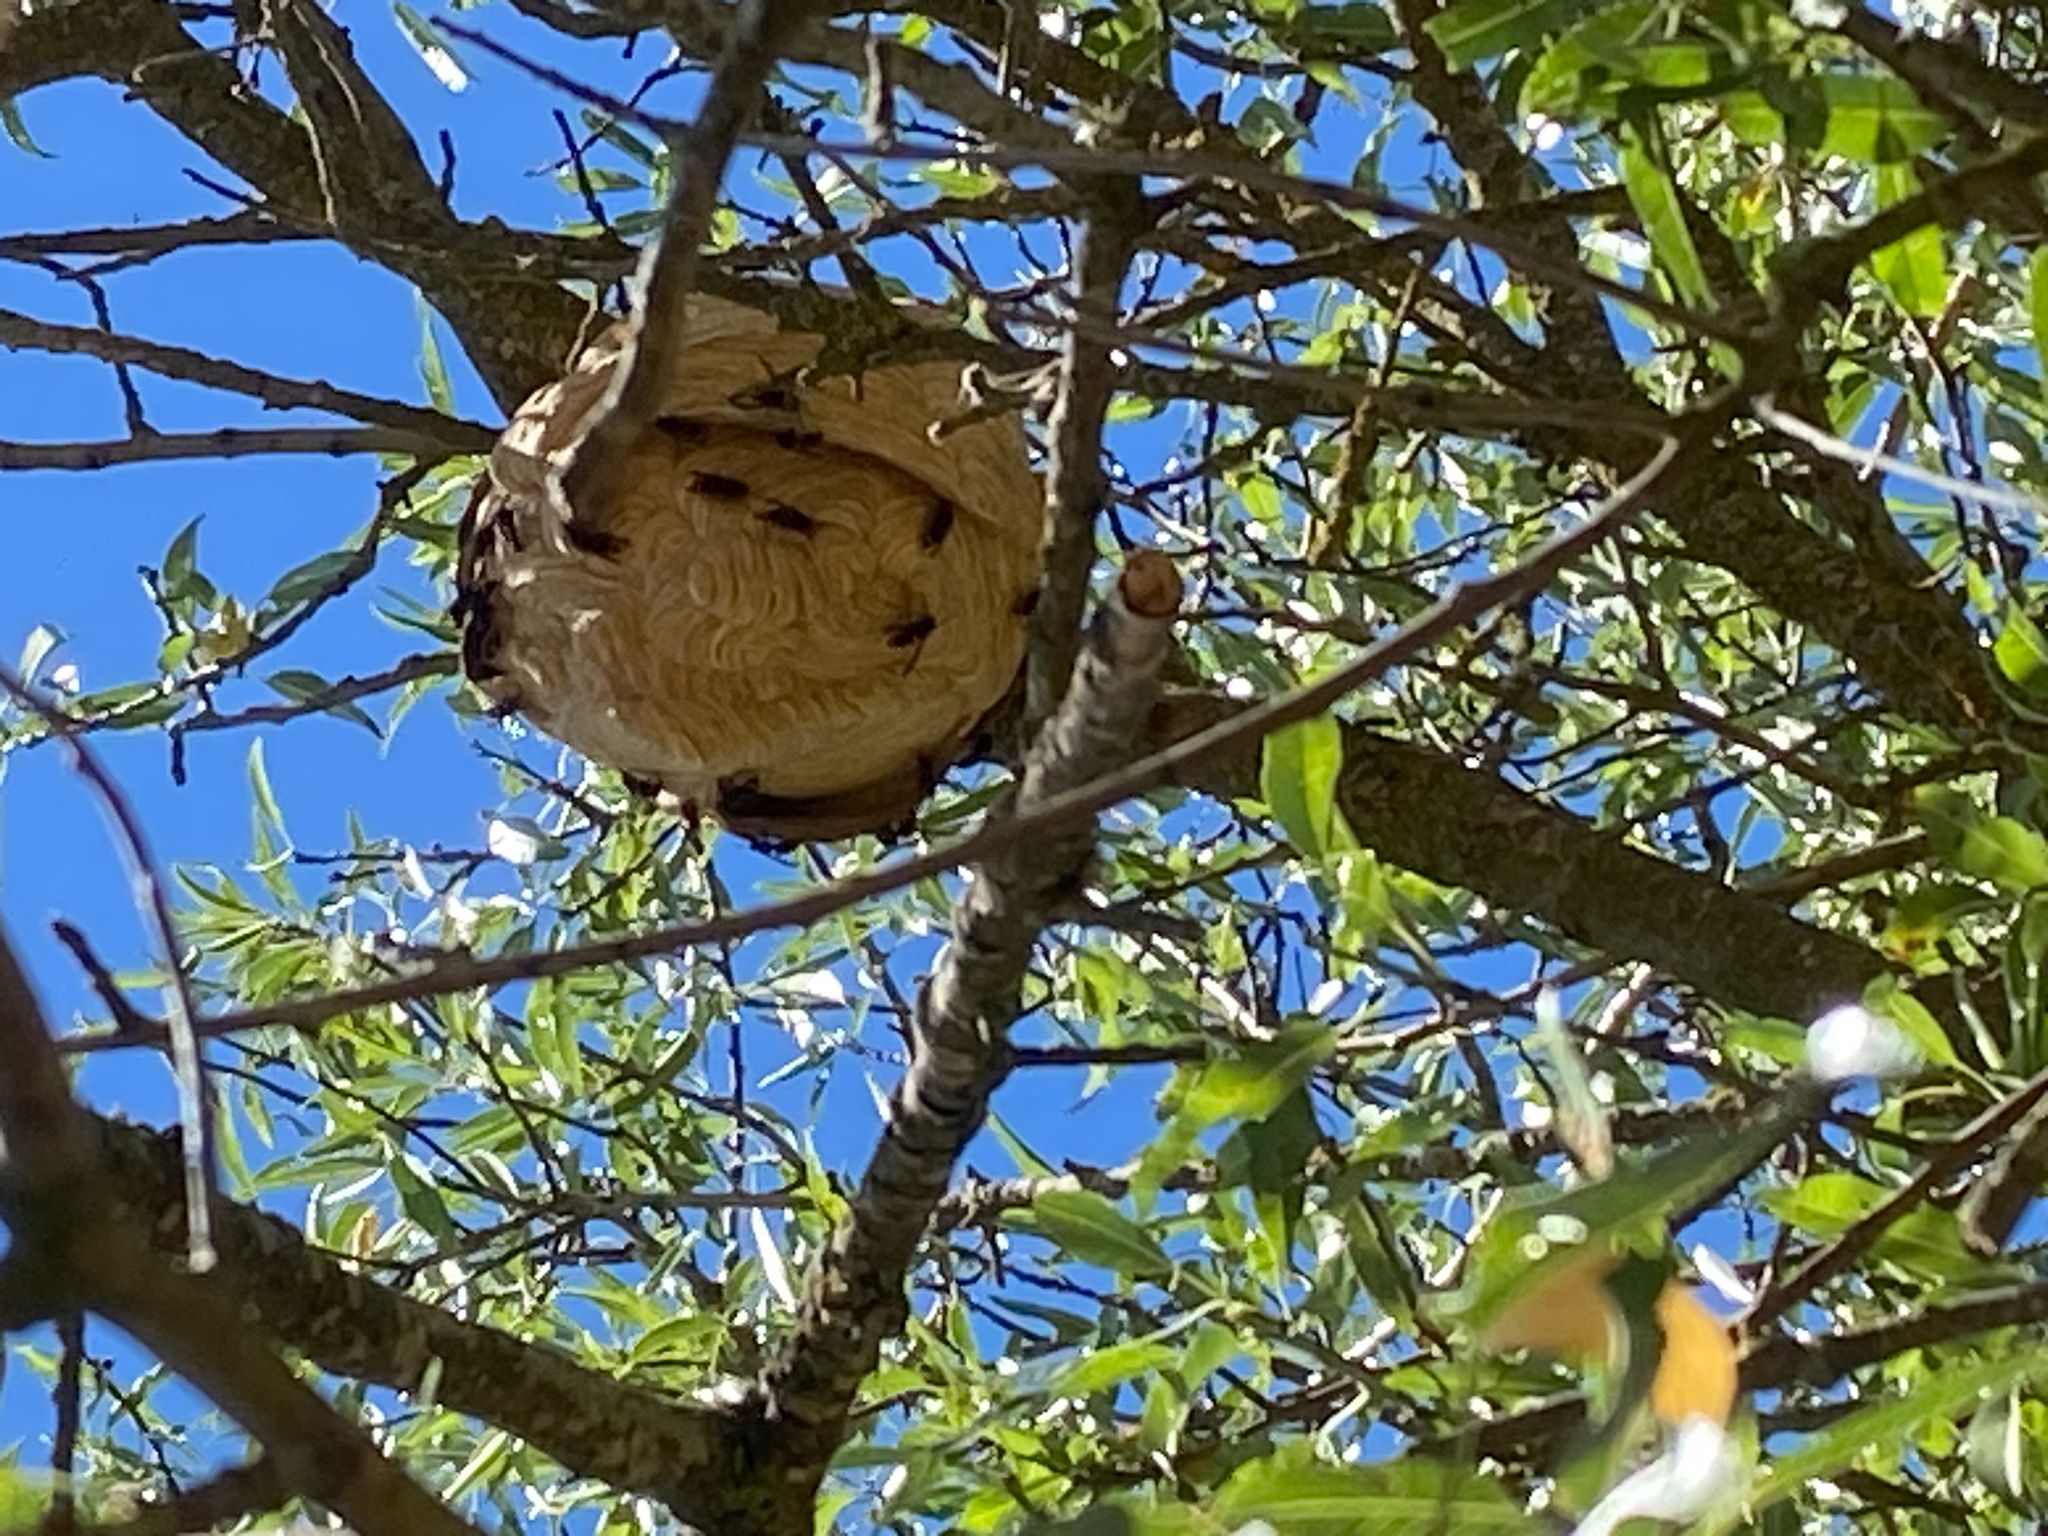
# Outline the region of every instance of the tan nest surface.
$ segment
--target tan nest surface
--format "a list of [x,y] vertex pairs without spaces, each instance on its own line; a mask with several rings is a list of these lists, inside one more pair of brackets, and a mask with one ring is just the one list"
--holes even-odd
[[625,329],[616,326],[582,352],[568,375],[525,401],[493,450],[486,484],[464,525],[458,601],[466,672],[491,698],[591,758],[657,784],[747,834],[791,841],[885,828],[906,820],[938,775],[961,757],[1018,672],[1035,575],[1042,500],[1016,417],[965,425],[934,444],[928,428],[958,408],[958,365],[914,362],[799,386],[794,375],[818,355],[820,337],[782,330],[762,312],[701,295],[693,301],[660,420],[634,445],[616,504],[558,517],[544,488],[582,436],[619,362]]

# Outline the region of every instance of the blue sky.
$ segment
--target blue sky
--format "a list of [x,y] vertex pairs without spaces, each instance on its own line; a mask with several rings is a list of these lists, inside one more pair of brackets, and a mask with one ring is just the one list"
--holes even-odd
[[[17,473],[0,482],[12,546],[0,576],[0,651],[12,658],[35,625],[56,627],[87,691],[151,674],[162,631],[137,575],[191,519],[200,518],[199,566],[218,587],[253,602],[291,565],[353,540],[373,511],[376,464],[367,458],[257,457],[76,472]],[[463,724],[432,704],[411,714],[387,744],[332,718],[189,738],[189,783],[173,785],[161,737],[149,731],[95,738],[150,830],[160,861],[234,860],[248,849],[247,753],[258,736],[295,846],[316,852],[346,846],[345,810],[354,807],[374,836],[474,847],[500,798],[494,774],[468,748]],[[409,284],[328,244],[194,249],[108,279],[116,328],[281,373],[422,403],[420,307]],[[233,210],[183,173],[219,173],[188,141],[104,84],[80,80],[38,90],[20,103],[27,128],[48,159],[0,146],[0,186],[13,230],[52,230],[173,220]],[[0,783],[0,908],[58,1022],[91,1001],[73,961],[48,935],[47,920],[60,914],[84,927],[112,963],[138,966],[151,958],[100,815],[58,753],[41,748],[11,760]],[[549,174],[562,152],[548,109],[569,104],[508,65],[456,44],[472,76],[465,92],[438,83],[384,5],[353,0],[339,8],[364,64],[428,148],[444,128],[458,144],[457,211],[542,229],[582,217],[580,201]],[[96,361],[0,352],[0,437],[33,441],[122,437],[121,400],[110,372]],[[423,647],[424,638],[381,622],[361,596],[378,584],[418,586],[388,550],[375,579],[327,611],[266,664],[361,674]],[[499,7],[465,14],[517,48],[623,93],[640,80],[656,54],[622,62],[614,45],[573,45]],[[269,412],[234,396],[137,375],[152,425],[168,431],[317,419]],[[97,1103],[161,1119],[171,1110],[167,1081],[155,1064],[118,1056],[93,1064],[87,1085]],[[46,319],[89,325],[92,311],[79,288],[31,267],[0,264],[0,304]],[[1347,166],[1369,117],[1331,110],[1316,156],[1325,175]],[[458,410],[489,423],[500,416],[443,328]],[[1170,433],[1141,425],[1121,429],[1126,453],[1170,449]],[[664,111],[686,112],[694,86],[673,81],[649,100]],[[729,879],[744,894],[763,867],[736,849]],[[533,736],[514,743],[530,763],[553,764],[552,746]],[[852,1135],[872,1135],[872,1109],[863,1090]]]
[[[136,576],[192,518],[201,517],[200,566],[218,586],[252,601],[291,565],[352,540],[372,513],[377,467],[368,459],[265,458],[0,477],[10,556],[0,567],[0,652],[11,660],[35,625],[59,628],[87,690],[150,675],[162,630]],[[152,834],[160,861],[238,860],[248,849],[247,752],[258,737],[295,846],[312,852],[345,847],[351,806],[376,837],[474,847],[500,797],[495,774],[471,752],[464,724],[432,703],[412,713],[388,744],[340,721],[312,718],[279,730],[192,737],[186,786],[172,784],[162,738],[150,731],[96,739]],[[109,279],[116,328],[277,372],[423,403],[420,308],[408,284],[330,245],[311,243],[185,252]],[[59,753],[43,748],[9,759],[0,782],[0,910],[60,1028],[91,1001],[73,961],[48,935],[49,918],[68,917],[119,967],[151,958],[102,817]],[[73,82],[34,92],[20,107],[45,160],[0,144],[0,198],[10,232],[146,223],[232,211],[183,172],[214,169],[186,140],[100,82]],[[367,68],[427,145],[443,127],[456,137],[458,211],[544,229],[582,213],[547,173],[561,149],[547,109],[562,103],[506,65],[461,48],[473,82],[459,95],[438,84],[382,3],[348,0],[338,6]],[[30,353],[0,354],[0,437],[43,442],[123,436],[121,398],[102,364]],[[1139,1118],[1069,1115],[1083,1079],[1040,1075],[1004,1096],[998,1108],[1044,1150],[1085,1158],[1124,1155],[1157,1074],[1130,1073],[1115,1091]],[[326,611],[273,662],[335,675],[369,670],[422,647],[423,639],[380,622],[359,595]],[[173,1112],[167,1073],[157,1061],[126,1055],[94,1059],[84,1082],[94,1104],[162,1123]],[[151,423],[164,431],[288,421],[231,396],[140,376]],[[500,7],[467,15],[523,49],[568,62],[587,78],[627,90],[649,63],[620,64],[611,48],[572,48]],[[874,1105],[858,1074],[841,1073],[828,1096],[819,1144],[839,1167],[856,1167],[875,1133]],[[0,305],[52,320],[91,324],[91,310],[78,288],[31,267],[0,264]],[[0,1394],[0,1441],[48,1430],[41,1385],[16,1371]],[[1331,108],[1311,170],[1343,175],[1370,116]],[[460,411],[495,424],[498,413],[443,331]],[[743,898],[766,866],[733,849],[727,875]],[[788,1056],[788,1043],[765,1037],[754,1047],[757,1072]],[[514,744],[529,763],[553,765],[554,749],[531,736]],[[377,581],[410,585],[409,573],[388,552]],[[670,112],[687,106],[685,82],[657,101]],[[1170,445],[1127,428],[1126,450]],[[1002,1172],[1007,1161],[984,1143],[975,1161]],[[1427,162],[1411,145],[1399,159],[1419,173]]]
[[[11,661],[36,626],[52,626],[67,638],[48,665],[73,664],[86,691],[152,675],[162,631],[136,570],[159,563],[177,531],[200,517],[199,566],[218,587],[252,603],[290,566],[354,540],[373,511],[377,466],[369,458],[257,457],[0,478],[11,554],[0,566],[0,651]],[[479,846],[487,813],[502,804],[495,773],[469,749],[474,730],[431,701],[410,715],[387,744],[336,719],[190,738],[186,785],[172,783],[163,739],[151,730],[94,739],[147,827],[160,864],[213,860],[234,868],[249,849],[248,751],[258,738],[294,844],[312,852],[346,847],[350,808],[374,835],[425,845]],[[421,311],[410,285],[328,244],[310,243],[187,251],[107,279],[116,328],[283,374],[422,403]],[[49,935],[51,918],[77,923],[116,968],[152,962],[104,817],[60,753],[45,747],[11,757],[0,780],[0,911],[58,1029],[98,1012],[73,960]],[[0,192],[10,233],[151,223],[233,211],[183,173],[221,174],[184,138],[100,82],[71,82],[35,91],[18,105],[43,158],[0,144]],[[342,5],[362,61],[427,145],[443,127],[457,138],[457,209],[539,229],[581,217],[580,203],[547,173],[562,151],[547,109],[565,103],[505,65],[469,52],[473,82],[459,95],[438,84],[382,4]],[[0,352],[0,437],[34,442],[123,437],[121,398],[109,370],[89,360]],[[379,584],[419,585],[389,550],[374,577],[263,664],[360,674],[422,648],[425,639],[380,622],[362,596]],[[1128,1129],[1067,1116],[1083,1077],[1061,1074],[1003,1108],[1069,1156],[1114,1156],[1128,1149]],[[167,1069],[139,1052],[91,1058],[82,1085],[94,1106],[165,1124],[175,1112]],[[268,412],[234,396],[137,375],[151,425],[167,432],[314,419]],[[875,1105],[859,1073],[839,1073],[827,1097],[818,1143],[839,1167],[856,1169],[876,1131]],[[56,322],[93,323],[86,294],[44,270],[0,263],[0,305]],[[647,64],[618,65],[612,49],[551,45],[546,31],[494,8],[482,20],[518,47],[573,62],[583,76],[629,90]],[[0,1442],[48,1434],[46,1387],[18,1369],[0,1390]],[[500,416],[443,328],[458,410],[494,424]],[[767,865],[736,846],[724,858],[728,881],[744,900]],[[757,1028],[749,1053],[756,1075],[789,1058],[789,1043]],[[532,736],[495,742],[552,769],[552,745]],[[1118,1085],[1137,1107],[1157,1074],[1141,1071]],[[685,111],[692,89],[680,81],[660,102]],[[1009,1172],[1000,1153],[982,1166]]]

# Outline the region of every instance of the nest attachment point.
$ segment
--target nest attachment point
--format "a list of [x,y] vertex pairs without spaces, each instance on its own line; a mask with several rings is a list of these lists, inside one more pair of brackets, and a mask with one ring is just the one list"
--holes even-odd
[[634,445],[614,503],[561,516],[547,488],[585,432],[622,357],[626,328],[616,325],[581,353],[567,376],[530,396],[502,435],[464,527],[458,589],[466,673],[491,698],[592,759],[654,784],[748,836],[791,842],[894,827],[906,821],[940,774],[963,756],[1018,674],[1035,583],[1042,500],[1017,417],[967,423],[934,443],[930,428],[958,408],[958,366],[933,361],[880,366],[860,376],[798,381],[822,343],[746,306],[695,296],[658,419]]

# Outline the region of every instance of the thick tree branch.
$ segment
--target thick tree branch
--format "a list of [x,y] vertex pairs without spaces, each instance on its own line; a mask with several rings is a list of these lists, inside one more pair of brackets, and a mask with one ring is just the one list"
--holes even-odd
[[41,1013],[4,935],[0,935],[0,1048],[8,1067],[0,1076],[0,1136],[6,1144],[0,1203],[12,1236],[8,1264],[32,1266],[70,1300],[111,1318],[204,1392],[263,1444],[291,1488],[334,1510],[365,1536],[475,1536],[475,1530],[384,1459],[366,1432],[344,1419],[245,1328],[239,1308],[226,1298],[221,1277],[182,1272],[147,1243],[148,1216],[170,1212],[166,1247],[184,1252],[182,1158],[167,1167],[168,1198],[137,1208],[136,1193],[103,1158],[95,1123],[73,1100]]
[[371,233],[425,227],[453,218],[410,133],[358,64],[347,32],[311,0],[262,0],[261,9],[268,37],[282,61],[306,123],[325,221],[346,241],[359,230]]
[[[517,1339],[384,1287],[308,1245],[293,1227],[263,1212],[223,1199],[215,1202],[214,1227],[222,1255],[221,1278],[247,1316],[271,1338],[335,1375],[402,1390],[415,1389],[438,1361],[440,1402],[509,1431],[577,1474],[657,1497],[685,1520],[720,1530],[722,1495],[736,1469],[723,1414],[678,1403],[583,1365],[543,1341]],[[93,1126],[100,1158],[131,1209],[149,1220],[156,1245],[175,1250],[182,1232],[178,1149],[174,1137],[101,1119]]]
[[[1023,973],[1039,933],[1093,847],[1093,826],[1086,824],[1007,849],[979,865],[953,910],[952,935],[919,997],[911,1066],[892,1099],[888,1122],[850,1207],[810,1274],[795,1330],[762,1384],[764,1417],[779,1429],[761,1475],[765,1492],[798,1495],[763,1533],[786,1528],[790,1510],[809,1509],[818,1478],[843,1439],[847,1415],[885,1340],[899,1333],[907,1307],[905,1276],[965,1146],[982,1124],[990,1098],[1010,1068],[1006,1032],[1020,1010]],[[1021,815],[1085,784],[1128,754],[1156,690],[1180,596],[1179,578],[1163,555],[1147,551],[1131,558],[1113,595],[1099,609],[1065,697],[1035,742],[1022,774],[1015,809]]]
[[1990,118],[2030,129],[2048,128],[2048,97],[2036,83],[2023,82],[1985,62],[1975,47],[1960,41],[1944,39],[1919,32],[1909,34],[1876,11],[1861,5],[1848,5],[1834,29],[1892,69],[1931,102],[1952,102],[1986,113]]
[[[1391,862],[1444,885],[1473,891],[1501,910],[1528,915],[1592,950],[1645,962],[1720,1005],[1795,1020],[1813,1018],[1832,1004],[1860,997],[1867,984],[1888,970],[1882,955],[1853,939],[1803,923],[1764,897],[1746,894],[1630,846],[1616,833],[1594,830],[1577,817],[1518,792],[1490,772],[1465,766],[1428,748],[1349,725],[1338,797],[1346,819],[1363,844]],[[1259,795],[1259,750],[1252,744],[1209,762],[1193,776],[1193,786],[1225,799]],[[1193,730],[1235,711],[1209,694],[1169,700],[1156,719],[1169,733]]]

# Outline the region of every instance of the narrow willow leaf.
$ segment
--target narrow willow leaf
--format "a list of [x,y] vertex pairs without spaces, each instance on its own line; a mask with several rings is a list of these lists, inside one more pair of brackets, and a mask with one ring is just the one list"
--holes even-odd
[[1886,1456],[1896,1457],[1913,1428],[1931,1419],[1953,1417],[1970,1409],[1981,1398],[2048,1375],[2048,1353],[2016,1341],[1997,1358],[1970,1365],[1950,1365],[1929,1374],[1923,1382],[1902,1396],[1843,1416],[1801,1442],[1796,1449],[1777,1459],[1752,1493],[1751,1508],[1759,1511],[1819,1478],[1844,1469],[1875,1447],[1882,1447]]
[[2027,694],[2038,696],[2048,692],[2048,637],[2023,609],[2015,604],[2007,607],[2000,631],[1993,647],[1994,659],[2003,675]]
[[42,148],[32,137],[20,113],[17,103],[12,98],[0,99],[0,130],[4,130],[10,141],[23,152],[39,158],[52,159],[57,157]]
[[394,0],[394,16],[401,31],[429,69],[447,90],[459,93],[467,88],[469,78],[466,71],[435,29],[406,0]]
[[1528,48],[1590,8],[1588,0],[1457,0],[1424,25],[1452,69],[1464,69],[1515,48]]
[[1319,859],[1336,848],[1336,795],[1343,762],[1342,728],[1333,716],[1326,715],[1283,728],[1265,739],[1262,751],[1260,779],[1261,796],[1291,843],[1306,857]]
[[1620,165],[1628,196],[1637,213],[1658,264],[1669,279],[1678,298],[1694,308],[1705,308],[1711,300],[1709,284],[1685,217],[1682,197],[1652,142],[1634,128],[1624,127],[1620,133]]
[[1459,1466],[1417,1458],[1369,1466],[1344,1467],[1310,1462],[1296,1453],[1245,1464],[1234,1473],[1214,1505],[1227,1530],[1236,1531],[1248,1522],[1259,1521],[1288,1536],[1350,1536],[1369,1531],[1375,1536],[1424,1536],[1437,1532],[1482,1536],[1486,1533],[1533,1533],[1544,1529],[1509,1500],[1502,1488]]
[[[1940,226],[1931,222],[1872,254],[1872,268],[1903,311],[1918,318],[1931,320],[1945,308],[1948,283],[1945,240]],[[1919,181],[1909,165],[1884,165],[1877,173],[1878,200],[1881,207],[1888,207],[1919,192]]]
[[1252,1042],[1234,1054],[1202,1065],[1183,1102],[1183,1113],[1199,1127],[1206,1127],[1229,1117],[1262,1120],[1302,1088],[1319,1064],[1328,1059],[1337,1045],[1336,1032],[1318,1023],[1302,1023],[1290,1026],[1271,1041]]
[[1160,1370],[1174,1362],[1179,1354],[1175,1346],[1154,1340],[1132,1340],[1106,1348],[1085,1352],[1056,1377],[1048,1390],[1048,1395],[1077,1397],[1089,1395],[1141,1375]]
[[451,413],[454,408],[453,389],[437,333],[435,313],[421,296],[417,305],[420,323],[421,341],[420,365],[422,378],[431,404],[443,413]]
[[1662,1240],[1661,1221],[1669,1213],[1705,1197],[1755,1167],[1810,1109],[1812,1086],[1796,1079],[1786,1084],[1767,1109],[1745,1124],[1726,1132],[1704,1132],[1680,1142],[1652,1160],[1581,1188],[1508,1204],[1495,1214],[1473,1246],[1466,1287],[1444,1305],[1445,1311],[1476,1331],[1483,1332],[1523,1295],[1545,1283],[1560,1269],[1587,1262],[1587,1253],[1611,1252],[1631,1241]]
[[1155,1239],[1102,1195],[1088,1190],[1046,1192],[1038,1196],[1031,1209],[1038,1227],[1080,1261],[1141,1278],[1162,1277],[1172,1272],[1172,1261]]
[[2037,360],[2044,374],[2048,374],[2048,245],[2036,250],[2029,261],[2030,287],[2030,316]]

